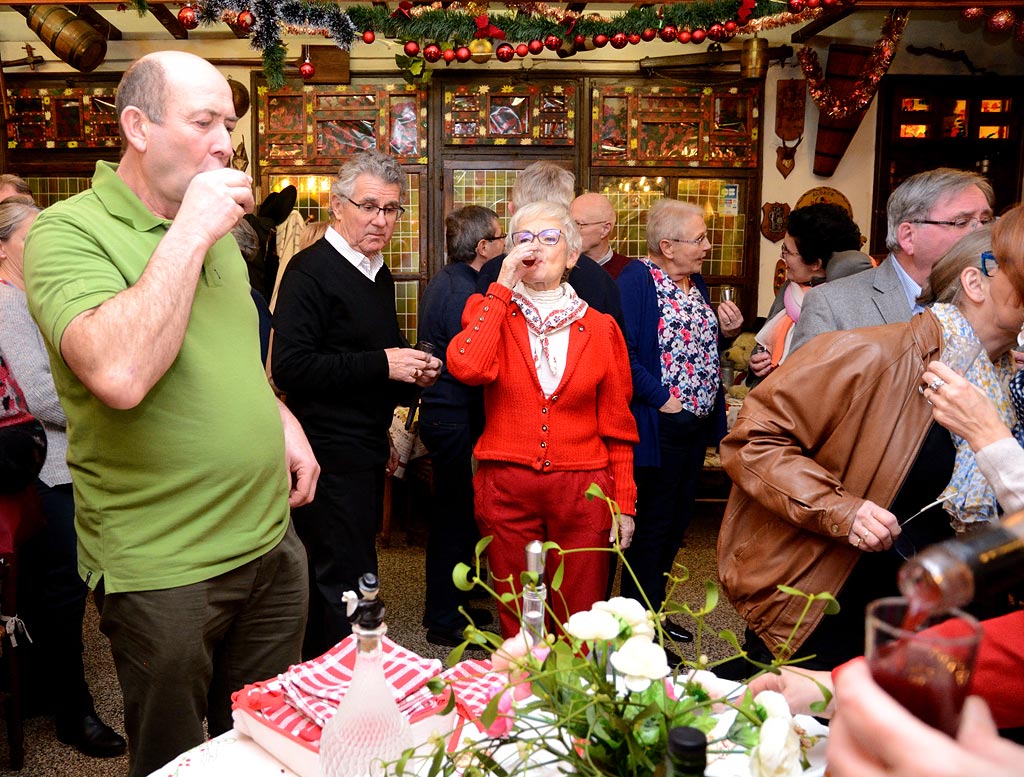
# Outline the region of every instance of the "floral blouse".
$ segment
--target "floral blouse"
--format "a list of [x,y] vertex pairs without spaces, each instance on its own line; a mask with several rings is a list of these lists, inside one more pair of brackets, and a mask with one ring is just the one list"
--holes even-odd
[[662,382],[672,395],[680,400],[684,409],[699,417],[706,417],[713,409],[720,380],[720,366],[718,350],[718,324],[714,311],[705,301],[697,287],[692,285],[686,293],[656,265],[647,258],[643,258],[654,281],[661,313],[658,326],[659,342],[662,354]]

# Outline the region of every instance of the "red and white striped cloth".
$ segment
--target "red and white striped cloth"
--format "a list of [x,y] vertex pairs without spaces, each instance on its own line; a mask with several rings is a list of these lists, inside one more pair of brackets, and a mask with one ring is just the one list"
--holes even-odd
[[[233,709],[255,717],[257,721],[317,749],[322,727],[333,714],[351,683],[356,653],[356,640],[350,635],[329,651],[315,659],[291,667],[284,673],[272,679],[248,685],[233,695]],[[413,722],[436,711],[446,701],[444,696],[437,697],[425,686],[428,681],[439,674],[443,666],[439,660],[422,658],[385,637],[382,641],[384,674],[401,711]]]

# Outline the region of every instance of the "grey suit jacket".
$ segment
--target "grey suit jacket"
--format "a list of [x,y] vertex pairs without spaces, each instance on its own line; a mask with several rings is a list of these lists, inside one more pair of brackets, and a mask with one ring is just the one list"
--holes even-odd
[[894,259],[891,253],[878,267],[827,283],[810,290],[804,299],[799,320],[794,328],[791,353],[817,335],[826,332],[910,321],[912,312],[902,285],[893,265]]

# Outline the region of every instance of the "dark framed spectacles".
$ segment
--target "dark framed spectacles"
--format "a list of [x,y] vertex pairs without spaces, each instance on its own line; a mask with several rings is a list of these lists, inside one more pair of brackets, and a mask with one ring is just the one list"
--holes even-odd
[[983,273],[985,276],[990,278],[999,270],[999,265],[992,251],[984,251],[981,255],[980,265]]
[[560,240],[562,236],[560,229],[544,229],[537,233],[526,231],[519,231],[512,233],[512,245],[518,245],[530,243],[536,239],[539,243],[550,246],[556,245]]
[[488,241],[492,241],[505,240],[507,235],[503,233],[497,236],[485,238],[484,239]]
[[909,221],[909,223],[930,225],[945,226],[950,227],[957,230],[972,229],[989,224],[995,219],[991,216],[983,216],[981,217],[964,217],[951,220],[932,220],[922,219]]
[[406,210],[401,206],[386,206],[382,207],[369,202],[358,203],[348,197],[343,195],[345,199],[365,215],[374,218],[379,214],[383,214],[388,221],[396,218]]
[[662,238],[667,241],[672,242],[696,245],[700,245],[708,240],[706,232],[696,238],[692,239],[668,238]]
[[781,254],[783,258],[794,257],[800,256],[800,253],[797,251],[790,251],[784,243],[781,246]]
[[592,222],[575,221],[577,227],[581,229],[587,226],[610,223],[604,219],[600,221],[590,221]]

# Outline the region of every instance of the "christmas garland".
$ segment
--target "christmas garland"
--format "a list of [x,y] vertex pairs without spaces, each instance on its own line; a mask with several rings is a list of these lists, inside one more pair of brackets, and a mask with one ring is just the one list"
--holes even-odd
[[[178,17],[190,27],[226,21],[250,33],[252,48],[262,51],[263,68],[272,89],[283,85],[286,51],[281,34],[312,34],[332,38],[339,47],[348,51],[358,35],[369,44],[379,35],[405,42],[404,53],[395,58],[410,80],[427,80],[430,72],[424,64],[443,58],[446,63],[469,60],[471,41],[485,40],[475,48],[489,58],[492,40],[500,41],[495,55],[504,61],[562,47],[562,56],[575,52],[575,47],[588,48],[610,44],[615,48],[655,40],[703,43],[811,20],[828,9],[852,5],[856,0],[697,0],[654,6],[636,6],[614,17],[556,9],[532,0],[508,4],[508,12],[489,14],[487,4],[474,0],[418,5],[402,0],[394,12],[382,5],[344,7],[328,0],[200,0],[181,9]],[[133,7],[141,14],[147,12],[147,0],[132,0]]]
[[807,46],[798,53],[798,58],[807,81],[810,94],[821,114],[835,120],[844,119],[867,108],[877,89],[880,81],[887,71],[896,53],[899,41],[906,26],[909,14],[906,10],[897,9],[890,11],[883,25],[882,35],[873,48],[871,56],[865,64],[863,73],[849,90],[837,93],[825,82],[817,53]]

